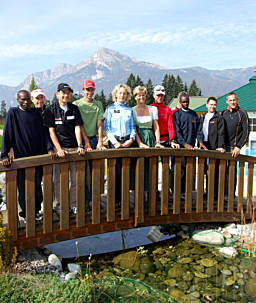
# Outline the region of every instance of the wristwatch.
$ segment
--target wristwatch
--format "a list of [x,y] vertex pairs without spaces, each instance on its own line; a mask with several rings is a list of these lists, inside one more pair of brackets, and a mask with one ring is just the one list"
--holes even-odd
[[78,146],[80,147],[78,148],[83,148],[84,149],[85,148],[84,144],[82,144]]

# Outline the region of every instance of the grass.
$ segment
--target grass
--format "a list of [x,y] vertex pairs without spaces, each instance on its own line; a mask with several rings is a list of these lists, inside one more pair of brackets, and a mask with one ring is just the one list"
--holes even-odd
[[4,125],[2,124],[0,124],[0,129],[3,129],[4,127]]
[[49,303],[56,302],[74,303],[72,302],[80,303],[91,302],[87,289],[83,285],[80,280],[74,279],[69,281],[61,282],[58,276],[51,274],[38,274],[34,275],[30,274],[22,274],[2,273],[0,276],[0,303],[19,303],[23,302],[30,303],[42,303],[40,302]]

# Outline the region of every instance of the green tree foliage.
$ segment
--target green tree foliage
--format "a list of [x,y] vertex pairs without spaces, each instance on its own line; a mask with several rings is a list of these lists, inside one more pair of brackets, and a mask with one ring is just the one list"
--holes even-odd
[[106,97],[103,90],[101,90],[100,94],[97,99],[96,98],[95,96],[95,100],[99,100],[98,101],[102,102],[103,108],[105,112],[106,104]]
[[6,103],[5,100],[2,100],[1,103],[0,112],[0,116],[1,118],[5,118],[7,113],[6,107]]
[[194,80],[193,80],[189,88],[189,92],[188,90],[189,96],[201,96],[201,90],[197,85],[196,81]]
[[54,94],[52,100],[51,104],[56,103],[58,100],[56,94]]
[[113,103],[113,101],[112,94],[110,93],[106,102],[106,107],[111,104]]
[[153,91],[154,87],[151,79],[149,79],[146,84],[147,94],[146,100],[146,104],[148,104],[148,105],[153,103],[154,102]]
[[35,89],[38,88],[35,81],[34,77],[33,75],[30,83],[29,90],[30,92]]

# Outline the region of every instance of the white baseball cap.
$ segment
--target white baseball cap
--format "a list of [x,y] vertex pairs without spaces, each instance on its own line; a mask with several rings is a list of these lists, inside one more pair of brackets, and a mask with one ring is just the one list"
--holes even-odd
[[156,85],[158,86],[155,86],[154,90],[154,94],[158,95],[163,94],[161,95],[165,95],[165,90],[164,86],[160,85]]
[[33,91],[32,89],[31,96],[35,98],[39,96],[40,95],[42,95],[46,97],[43,91],[41,90],[43,89],[34,89]]

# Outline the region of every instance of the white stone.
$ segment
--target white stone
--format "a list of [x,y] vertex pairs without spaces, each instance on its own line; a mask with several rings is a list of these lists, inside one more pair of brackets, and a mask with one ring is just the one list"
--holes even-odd
[[219,249],[219,252],[228,257],[234,257],[238,254],[235,248],[233,247],[223,247]]
[[236,228],[231,228],[226,231],[232,235],[239,235],[239,230]]
[[62,265],[60,260],[55,254],[51,254],[48,258],[48,263],[53,266],[57,268],[58,270],[62,271]]
[[72,279],[76,279],[78,276],[79,275],[75,272],[71,272],[65,275],[65,281],[71,280]]
[[222,245],[224,242],[224,236],[220,233],[216,231],[212,230],[206,230],[201,232],[200,232],[193,235],[192,238],[195,241],[202,243],[217,245]]
[[69,271],[72,272],[79,274],[80,274],[80,270],[81,271],[80,265],[73,263],[69,263],[67,266]]

